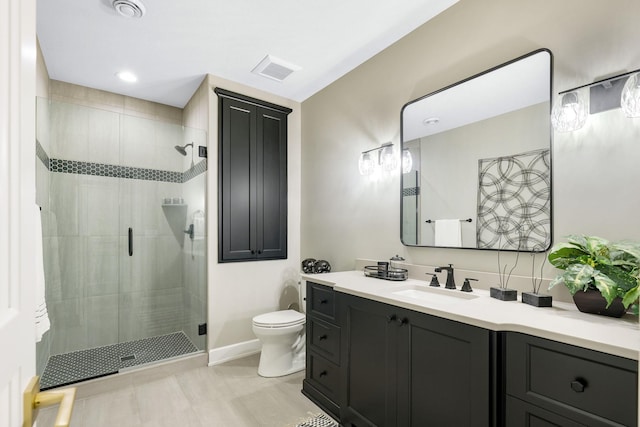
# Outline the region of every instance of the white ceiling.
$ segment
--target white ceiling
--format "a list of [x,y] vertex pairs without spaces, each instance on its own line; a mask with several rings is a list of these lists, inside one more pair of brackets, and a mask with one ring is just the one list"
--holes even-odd
[[[326,0],[320,1],[298,0],[189,0],[183,1],[143,0],[147,13],[140,19],[121,17],[111,7],[112,0],[37,0],[37,32],[50,78],[183,108],[208,73],[297,101],[304,100],[367,60],[459,0],[405,0],[396,2],[376,0]],[[250,72],[267,54],[271,55],[301,67],[282,82],[274,81]],[[121,82],[114,74],[123,70],[133,71],[139,78],[135,84]]]

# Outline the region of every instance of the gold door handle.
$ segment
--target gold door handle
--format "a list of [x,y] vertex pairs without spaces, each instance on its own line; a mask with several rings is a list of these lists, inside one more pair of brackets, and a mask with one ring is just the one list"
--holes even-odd
[[69,427],[71,417],[76,393],[76,388],[67,388],[54,391],[40,391],[40,378],[37,376],[33,376],[23,394],[23,409],[24,413],[23,422],[23,427],[32,427],[37,415],[37,410],[41,407],[51,406],[59,403],[60,405],[55,422],[55,427]]

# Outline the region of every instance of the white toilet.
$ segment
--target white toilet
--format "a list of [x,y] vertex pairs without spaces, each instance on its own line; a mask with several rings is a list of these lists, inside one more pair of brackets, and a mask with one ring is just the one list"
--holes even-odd
[[[305,314],[294,310],[288,309],[262,314],[254,317],[252,323],[253,332],[262,344],[262,348],[258,370],[258,374],[263,377],[279,377],[300,371],[305,368]],[[302,293],[299,293],[302,302]],[[304,306],[301,302],[300,308]]]

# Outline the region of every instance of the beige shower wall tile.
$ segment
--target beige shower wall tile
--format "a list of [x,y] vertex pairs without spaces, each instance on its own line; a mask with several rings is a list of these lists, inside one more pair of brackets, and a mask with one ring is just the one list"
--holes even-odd
[[101,109],[113,112],[120,113],[124,112],[124,96],[100,90],[58,81],[52,81],[51,90],[51,100]]
[[131,97],[124,97],[124,113],[129,115],[156,120],[164,121],[175,124],[181,125],[183,114],[182,109],[149,101]]
[[55,80],[51,80],[50,84],[51,98],[53,100],[77,104],[149,119],[158,120],[181,125],[183,120],[183,110],[177,107],[161,104],[154,102],[113,93],[101,90],[68,83]]

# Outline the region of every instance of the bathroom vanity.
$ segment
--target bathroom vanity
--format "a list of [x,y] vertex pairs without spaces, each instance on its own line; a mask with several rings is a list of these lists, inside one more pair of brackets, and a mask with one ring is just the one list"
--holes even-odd
[[430,425],[481,426],[637,426],[638,379],[637,374],[640,339],[637,317],[614,319],[580,313],[569,303],[556,303],[550,308],[537,308],[516,302],[504,302],[490,298],[487,291],[477,290],[471,293],[428,287],[426,282],[412,279],[397,283],[367,278],[359,271],[302,276],[307,282],[307,371],[302,392],[345,426],[426,426]]

